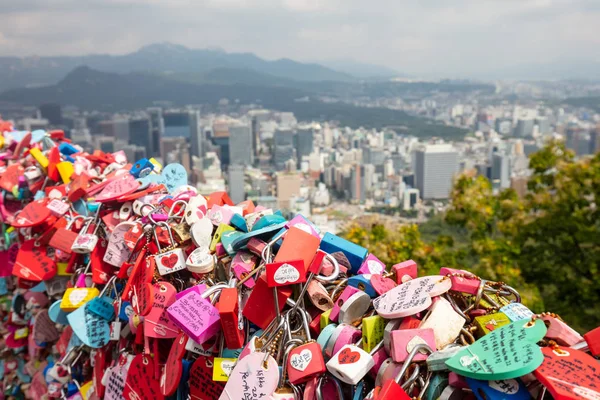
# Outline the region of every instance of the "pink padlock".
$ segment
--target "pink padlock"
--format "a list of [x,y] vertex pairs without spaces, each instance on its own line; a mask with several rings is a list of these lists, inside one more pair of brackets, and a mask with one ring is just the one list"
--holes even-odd
[[224,224],[229,225],[232,218],[234,214],[233,210],[226,207],[215,204],[212,208],[208,211],[207,216],[216,227],[223,223]]
[[254,255],[261,256],[264,249],[267,244],[267,243],[257,238],[251,238],[247,246],[249,251],[251,251]]
[[[191,338],[198,343],[202,344],[219,332],[221,328],[220,316],[218,310],[206,298],[217,291],[227,287],[227,285],[216,285],[205,291],[202,296],[193,290],[181,298],[175,301],[172,305],[167,308],[167,312],[171,320]],[[197,318],[200,314],[203,318]]]
[[[430,328],[426,329],[415,329],[397,330],[391,332],[390,355],[395,362],[404,362],[415,346],[419,344],[427,344],[430,348],[435,350],[435,337],[433,329]],[[416,361],[422,361],[428,359],[426,354],[417,353],[413,360]]]
[[365,259],[362,264],[358,271],[358,274],[382,274],[385,272],[386,268],[385,264],[372,254],[369,254]]
[[409,280],[417,278],[417,266],[416,262],[412,260],[408,260],[394,265],[392,267],[392,272],[394,272],[396,277],[396,283],[399,284],[407,282]]
[[178,300],[189,293],[194,292],[195,292],[201,295],[203,293],[207,290],[207,286],[205,284],[201,283],[202,284],[195,285],[182,291],[175,294],[176,299]]
[[440,269],[440,275],[445,276],[451,275],[450,277],[452,284],[451,290],[457,291],[474,295],[476,295],[478,291],[481,281],[473,274],[467,271],[444,267]]
[[468,389],[469,387],[466,381],[463,377],[459,375],[454,372],[449,372],[448,377],[448,382],[451,386],[462,389]]
[[314,225],[305,219],[302,215],[299,214],[286,223],[286,228],[296,227],[320,239],[319,232],[315,229]]
[[555,341],[560,345],[565,346],[572,346],[576,344],[585,341],[583,337],[560,319],[552,315],[548,314],[549,315],[543,315],[541,319],[548,323],[546,337]]
[[334,322],[338,322],[339,312],[340,314],[340,309],[346,300],[356,293],[360,292],[360,289],[350,286],[346,286],[346,287],[335,302],[334,306],[330,314],[329,319]]

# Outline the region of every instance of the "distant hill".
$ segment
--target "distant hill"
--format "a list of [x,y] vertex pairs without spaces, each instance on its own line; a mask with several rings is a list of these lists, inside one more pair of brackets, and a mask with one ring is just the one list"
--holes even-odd
[[318,64],[297,62],[289,59],[282,59],[271,61],[263,59],[251,53],[228,53],[222,50],[190,49],[183,46],[167,43],[146,46],[135,52],[123,55],[90,55],[78,57],[0,57],[0,91],[12,88],[51,85],[62,79],[76,67],[85,65],[98,70],[117,73],[146,72],[161,74],[200,74],[219,69],[233,69],[251,70],[258,74],[264,74],[297,81],[352,81],[356,79],[352,76]]
[[568,98],[563,102],[576,107],[583,107],[591,109],[597,111],[595,112],[600,112],[600,96],[592,96],[588,97]]
[[[58,103],[62,105],[75,105],[85,110],[117,111],[138,109],[150,106],[157,101],[170,101],[176,105],[197,104],[209,104],[216,105],[220,99],[238,100],[243,104],[258,103],[269,109],[294,112],[298,119],[321,121],[338,120],[343,126],[375,128],[393,127],[400,132],[425,137],[437,136],[452,139],[465,137],[466,131],[409,115],[401,111],[384,108],[372,108],[360,107],[341,102],[321,102],[311,91],[290,87],[267,86],[260,84],[253,85],[238,83],[231,84],[183,82],[147,73],[135,73],[119,74],[99,71],[86,67],[78,67],[57,84],[43,87],[12,89],[0,94],[0,101],[29,105],[37,105],[48,102]],[[261,80],[261,75],[250,74],[246,78]]]
[[399,77],[408,77],[408,75],[399,72],[391,68],[373,64],[357,62],[352,60],[333,60],[331,61],[321,61],[320,64],[335,70],[343,72],[361,79],[387,79]]

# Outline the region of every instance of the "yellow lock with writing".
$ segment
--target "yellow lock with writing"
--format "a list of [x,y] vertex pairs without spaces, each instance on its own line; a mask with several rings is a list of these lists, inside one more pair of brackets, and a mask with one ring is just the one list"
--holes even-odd
[[39,163],[42,168],[46,169],[49,165],[49,161],[41,151],[40,149],[36,148],[30,148],[30,153],[35,160]]
[[238,359],[232,358],[227,358],[215,357],[213,363],[213,381],[219,381],[224,382],[228,381],[230,375]]
[[70,288],[65,291],[60,306],[61,310],[68,312],[74,311],[92,299],[99,295],[99,290],[96,288]]
[[362,335],[363,343],[362,341],[363,348],[366,352],[370,352],[373,348],[383,340],[386,322],[383,318],[377,315],[367,317],[362,319]]
[[479,337],[485,336],[492,331],[501,327],[507,325],[511,323],[511,321],[506,314],[500,312],[491,314],[475,317],[473,325],[477,327],[476,334]]

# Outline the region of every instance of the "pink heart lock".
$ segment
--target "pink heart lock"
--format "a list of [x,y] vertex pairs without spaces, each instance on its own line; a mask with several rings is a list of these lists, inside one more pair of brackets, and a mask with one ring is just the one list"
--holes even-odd
[[110,181],[95,198],[95,201],[101,202],[105,202],[114,200],[122,196],[130,194],[134,192],[139,189],[140,185],[132,175],[128,174],[124,174],[117,177]]
[[386,319],[392,319],[405,317],[413,315],[430,307],[432,303],[432,297],[438,296],[450,290],[452,283],[448,277],[437,275],[412,279],[390,290],[377,298],[373,300],[373,305],[378,315]]
[[144,318],[144,332],[146,336],[154,338],[167,339],[175,338],[179,333],[180,330],[167,313],[167,308],[173,304],[176,300],[176,295],[177,291],[174,286],[167,282],[157,282],[154,286],[154,302],[149,313]]
[[[218,400],[242,400],[250,398],[255,399],[270,399],[278,385],[279,377],[279,369],[275,358],[260,352],[250,354],[237,362],[221,395]],[[266,357],[266,369],[265,366],[265,355]]]

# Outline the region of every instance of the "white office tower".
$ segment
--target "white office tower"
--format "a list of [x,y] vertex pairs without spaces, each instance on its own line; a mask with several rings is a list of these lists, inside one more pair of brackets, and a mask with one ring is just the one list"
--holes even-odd
[[420,193],[422,199],[426,200],[433,199],[448,199],[452,187],[454,175],[458,172],[458,153],[454,147],[450,144],[435,144],[423,146],[415,151],[415,174],[416,186]]

